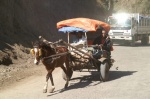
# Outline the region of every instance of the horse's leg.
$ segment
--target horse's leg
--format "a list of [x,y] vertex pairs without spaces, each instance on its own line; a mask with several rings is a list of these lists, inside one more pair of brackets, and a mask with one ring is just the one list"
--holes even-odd
[[69,79],[70,80],[72,76],[73,70],[72,72],[72,67],[70,67],[70,63],[69,65],[70,59],[68,57],[65,62],[67,72]]
[[63,66],[61,66],[61,67],[65,73],[67,78],[66,80],[66,84],[65,84],[64,88],[67,88],[69,83],[69,79],[67,71],[65,67],[64,66],[65,64],[66,66],[65,62]]
[[51,81],[52,87],[49,91],[51,94],[53,92],[55,88],[53,80],[52,71],[49,75]]
[[46,83],[43,89],[43,93],[46,93],[47,92],[48,82],[49,77],[49,73],[47,73],[46,78]]

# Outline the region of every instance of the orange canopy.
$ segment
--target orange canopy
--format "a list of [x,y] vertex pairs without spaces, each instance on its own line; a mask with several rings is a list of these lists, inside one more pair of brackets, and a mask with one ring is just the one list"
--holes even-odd
[[99,26],[103,27],[108,33],[110,29],[110,25],[107,24],[107,23],[100,21],[92,19],[86,18],[72,18],[74,19],[69,19],[61,21],[57,23],[57,28],[59,29],[63,27],[70,26],[72,26],[87,30],[88,31],[96,31],[97,30]]

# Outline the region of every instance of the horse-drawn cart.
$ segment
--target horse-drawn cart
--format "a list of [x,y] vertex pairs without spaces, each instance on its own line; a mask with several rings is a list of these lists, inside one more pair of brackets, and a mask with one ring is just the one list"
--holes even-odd
[[[68,35],[68,42],[63,41],[65,40],[61,40],[54,42],[50,42],[40,36],[39,38],[40,40],[36,42],[33,43],[33,49],[31,49],[31,53],[34,57],[34,62],[37,66],[41,60],[47,71],[46,79],[46,83],[43,89],[43,92],[46,93],[47,91],[48,83],[48,79],[50,79],[52,86],[52,87],[49,92],[53,92],[55,88],[52,74],[53,70],[57,67],[61,67],[63,70],[63,77],[66,81],[64,89],[65,87],[66,89],[69,83],[69,80],[72,76],[74,70],[78,70],[82,71],[82,69],[86,69],[90,70],[91,69],[95,69],[99,72],[100,80],[104,81],[108,80],[109,72],[110,67],[112,66],[112,62],[113,62],[111,58],[106,51],[101,48],[101,46],[97,45],[92,45],[92,40],[96,37],[98,33],[96,33],[97,29],[100,27],[104,28],[107,31],[109,31],[110,27],[109,25],[103,22],[91,19],[85,18],[77,18],[73,19],[70,19],[58,22],[57,27],[59,32],[67,33]],[[70,35],[71,35],[77,32],[84,32],[85,37],[87,42],[83,45],[76,47],[72,45],[69,41],[70,41]]]
[[[96,32],[98,28],[102,27],[103,28],[107,31],[109,31],[110,27],[108,24],[100,21],[86,18],[73,18],[75,19],[70,19],[58,22],[57,25],[58,31],[60,32],[67,33],[68,35],[68,42],[66,42],[62,40],[61,42],[67,46],[71,54],[70,65],[73,70],[77,70],[82,71],[82,69],[89,69],[87,70],[93,69],[97,69],[97,70],[99,73],[100,79],[101,81],[105,81],[108,80],[109,74],[109,70],[112,65],[113,61],[109,55],[108,56],[107,51],[103,50],[99,45],[92,45],[92,44],[94,36],[96,36],[100,34]],[[74,47],[70,42],[70,35],[79,32],[84,32],[84,36],[85,36],[87,41],[85,45],[84,44],[82,48]],[[96,56],[98,55],[97,52],[101,52],[100,57],[99,55],[97,59]],[[70,71],[69,74],[70,79],[71,77],[73,72]],[[63,73],[63,78],[66,79],[65,73]],[[88,35],[91,34],[93,35]],[[93,38],[91,38],[92,36]]]

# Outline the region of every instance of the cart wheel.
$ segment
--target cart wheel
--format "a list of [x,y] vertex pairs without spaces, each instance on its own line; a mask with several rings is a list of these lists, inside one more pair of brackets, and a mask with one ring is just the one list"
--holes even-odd
[[[69,81],[71,79],[73,72],[72,68],[71,67],[68,71]],[[67,78],[65,73],[62,69],[62,76],[65,81],[67,80]]]
[[103,61],[105,62],[101,63],[100,68],[100,79],[105,82],[106,81],[108,80],[109,76],[109,65],[107,61]]

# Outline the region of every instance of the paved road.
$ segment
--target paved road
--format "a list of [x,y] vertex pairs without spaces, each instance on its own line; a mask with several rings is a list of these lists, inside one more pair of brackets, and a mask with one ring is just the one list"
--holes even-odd
[[[0,92],[0,99],[150,99],[150,50],[150,46],[143,46],[137,45],[136,47],[122,46],[117,46],[117,45],[113,47],[115,49],[112,53],[113,57],[116,61],[110,71],[110,77],[109,81],[103,83],[99,82],[99,78],[98,73],[94,71],[89,73],[86,69],[82,72],[74,72],[72,79],[70,82],[68,89],[64,91],[62,91],[62,89],[65,83],[61,76],[61,71],[60,69],[56,69],[54,75],[55,88],[55,92],[53,93],[42,93],[42,89],[44,84],[45,84],[45,76],[44,74],[40,75],[36,75],[23,80],[17,83],[13,86],[7,88],[7,89]],[[45,70],[41,66],[41,70]],[[116,67],[118,67],[118,70],[116,70]]]

